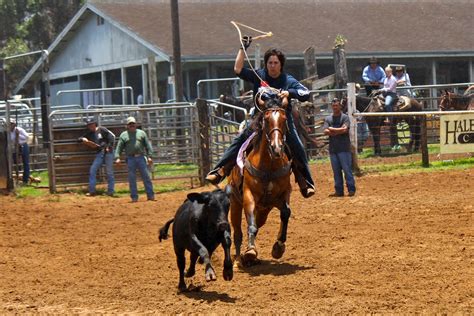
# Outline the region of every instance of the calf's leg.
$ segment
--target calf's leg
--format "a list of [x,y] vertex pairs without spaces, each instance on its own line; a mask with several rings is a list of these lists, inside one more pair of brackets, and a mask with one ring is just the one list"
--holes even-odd
[[195,234],[191,234],[191,243],[192,251],[198,253],[200,258],[205,266],[205,275],[206,281],[215,281],[216,279],[216,275],[210,261],[210,256],[208,251],[206,248],[197,237]]
[[195,268],[196,262],[199,256],[197,253],[193,252],[191,252],[190,257],[190,265],[185,275],[187,278],[191,277],[195,275]]
[[179,282],[178,287],[179,291],[185,291],[187,287],[185,282],[184,280],[185,260],[186,262],[185,255],[185,250],[183,249],[175,249],[175,251],[177,258],[177,263],[179,271]]
[[223,272],[223,276],[224,280],[228,281],[232,280],[233,276],[233,266],[230,251],[231,244],[230,229],[229,229],[225,231],[224,232],[224,237],[222,242],[222,246],[224,250],[225,257],[223,266],[224,266]]

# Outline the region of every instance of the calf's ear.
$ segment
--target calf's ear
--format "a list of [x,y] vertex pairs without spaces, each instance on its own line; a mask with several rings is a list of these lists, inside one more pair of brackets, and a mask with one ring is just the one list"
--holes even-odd
[[204,194],[193,192],[195,193],[189,193],[187,196],[188,200],[192,201],[190,202],[195,202],[195,201],[201,204],[205,204],[209,202],[209,196]]

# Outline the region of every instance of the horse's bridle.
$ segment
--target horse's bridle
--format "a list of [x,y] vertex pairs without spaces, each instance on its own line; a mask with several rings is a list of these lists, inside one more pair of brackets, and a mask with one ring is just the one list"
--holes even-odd
[[[271,135],[275,132],[279,132],[281,134],[283,142],[283,148],[285,145],[286,139],[286,135],[283,131],[283,130],[277,127],[273,128],[268,132],[264,132],[267,142],[267,147],[269,151],[271,156],[273,157],[272,150],[270,149],[271,145],[271,138],[270,140]],[[265,109],[264,113],[266,113],[272,111],[272,112],[276,111],[285,113],[286,110],[282,108],[272,107],[273,108],[269,108]],[[265,118],[263,118],[263,129],[265,129]],[[286,124],[288,124],[287,121]]]

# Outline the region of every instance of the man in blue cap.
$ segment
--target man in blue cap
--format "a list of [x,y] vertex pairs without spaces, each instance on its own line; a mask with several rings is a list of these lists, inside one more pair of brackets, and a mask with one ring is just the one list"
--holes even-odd
[[113,166],[114,158],[113,147],[115,139],[115,135],[108,129],[102,126],[97,126],[97,122],[91,118],[86,121],[88,131],[83,136],[79,137],[79,141],[89,147],[93,148],[96,152],[94,160],[90,168],[89,179],[89,192],[87,196],[96,196],[96,178],[97,172],[103,163],[105,162],[108,187],[107,188],[107,195],[112,196],[114,195],[114,175]]

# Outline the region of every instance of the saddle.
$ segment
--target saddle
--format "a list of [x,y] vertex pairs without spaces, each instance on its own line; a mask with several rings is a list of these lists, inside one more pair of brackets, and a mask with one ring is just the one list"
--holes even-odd
[[[407,111],[411,108],[410,102],[410,98],[406,96],[398,96],[395,100],[393,107],[393,111],[395,112],[402,111]],[[385,98],[381,95],[379,96],[378,97],[378,103],[379,101],[381,107],[384,108],[385,104]]]

